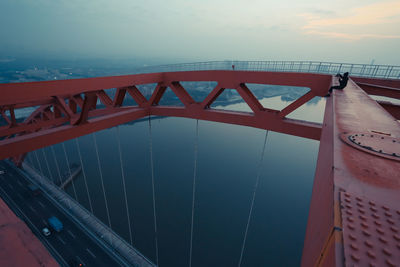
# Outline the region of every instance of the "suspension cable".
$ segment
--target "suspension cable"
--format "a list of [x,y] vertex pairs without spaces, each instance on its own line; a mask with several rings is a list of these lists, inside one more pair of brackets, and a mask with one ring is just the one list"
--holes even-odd
[[151,117],[149,114],[149,142],[150,158],[151,170],[152,188],[153,208],[154,223],[155,239],[156,259],[156,264],[158,267],[158,260],[159,262],[158,255],[158,239],[157,226],[156,207],[155,193],[154,178],[154,165],[153,158],[152,139],[152,134],[151,121]]
[[53,155],[53,157],[55,161],[56,168],[58,173],[60,182],[60,187],[62,183],[62,181],[61,174],[57,159],[55,153],[54,148],[55,147],[51,146],[51,150]]
[[192,263],[192,250],[193,238],[194,216],[195,202],[196,182],[197,167],[198,151],[198,138],[199,134],[198,127],[198,120],[196,120],[196,132],[194,148],[194,168],[193,177],[192,196],[192,207],[191,222],[191,226],[190,245],[189,266],[190,267],[191,267]]
[[95,133],[93,133],[92,136],[94,141],[96,154],[97,158],[98,166],[100,174],[101,184],[103,192],[103,198],[104,196],[106,210],[108,222],[110,229],[112,229],[111,224],[110,216],[109,212],[107,199],[104,184],[103,179],[102,168],[101,170],[100,160],[99,156],[97,143]]
[[248,230],[250,223],[252,215],[255,200],[256,194],[258,187],[261,174],[263,160],[265,152],[266,145],[268,134],[269,131],[267,129],[266,133],[261,156],[258,167],[257,175],[255,184],[252,197],[251,204],[248,217],[247,223],[244,235],[239,262],[238,265],[240,267],[241,265],[242,260],[246,242],[247,238]]
[[46,148],[43,148],[42,151],[44,157],[48,172],[49,172],[49,177],[47,178],[50,178],[52,183],[54,183],[54,182],[50,169],[49,164],[47,159],[46,154],[44,150]]
[[130,242],[132,246],[133,244],[133,240],[132,236],[131,225],[129,209],[128,205],[126,188],[125,177],[122,159],[121,144],[120,139],[120,135],[119,126],[118,126],[114,129],[116,129],[115,133],[117,138],[118,147],[120,163],[122,178],[124,195],[125,199],[126,210],[127,216],[129,233],[130,237]]
[[69,161],[68,158],[65,147],[65,145],[66,144],[62,143],[62,148],[63,146],[64,153],[68,167],[69,173],[69,177],[71,180],[72,185],[74,194],[75,196],[75,198],[78,202],[78,199],[74,183],[72,176],[72,174]]
[[39,169],[40,170],[42,177],[44,175],[43,172],[42,168],[40,164],[39,158],[38,157],[36,149],[34,152],[36,159],[38,163]]
[[77,148],[80,161],[81,165],[82,171],[83,176],[86,190],[88,197],[90,209],[92,214],[94,214],[93,211],[92,203],[90,195],[88,188],[87,182],[86,175],[83,163],[82,157],[81,155],[79,142],[77,138],[76,137],[75,141]]

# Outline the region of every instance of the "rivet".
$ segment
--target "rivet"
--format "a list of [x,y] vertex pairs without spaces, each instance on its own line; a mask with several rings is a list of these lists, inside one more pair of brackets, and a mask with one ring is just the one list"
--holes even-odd
[[378,210],[374,207],[370,207],[370,210],[374,212],[376,212]]
[[371,201],[369,201],[369,203],[371,206],[375,206],[376,205],[375,202]]
[[350,239],[355,240],[358,238],[353,234],[351,233],[350,232],[349,237]]
[[363,214],[365,214],[365,209],[359,208],[358,211]]
[[391,226],[390,229],[394,232],[398,232],[399,230],[397,227],[393,226]]
[[393,237],[398,241],[400,241],[400,235],[394,234]]
[[393,140],[391,141],[395,143],[396,141],[397,140]]
[[362,201],[362,198],[358,197],[356,197],[356,200],[361,201]]
[[352,196],[348,193],[345,193],[343,194],[347,197],[348,197]]
[[387,220],[390,224],[394,224],[395,222],[395,221],[389,218]]
[[384,139],[384,137],[381,137],[381,139]]
[[350,210],[346,210],[346,212],[348,215],[352,215],[353,214]]
[[386,259],[386,261],[384,262],[386,262],[388,266],[393,267],[397,266],[394,264],[396,263],[393,263],[390,259]]
[[381,207],[387,211],[390,209],[386,206],[384,205]]
[[396,211],[397,214],[400,215],[400,211]]
[[356,261],[359,261],[361,259],[355,254],[351,254],[351,258]]
[[347,217],[347,220],[350,222],[354,222],[354,218],[352,217]]
[[376,231],[381,234],[385,234],[384,233],[383,229],[379,228],[377,228]]
[[380,217],[378,214],[374,213],[372,215],[374,218],[379,219]]
[[364,242],[368,247],[372,248],[373,247],[373,243],[371,241],[367,240]]
[[358,250],[358,246],[355,244],[353,243],[349,246],[354,250]]
[[357,202],[357,206],[359,207],[363,207],[365,205],[361,204],[363,203]]
[[355,228],[353,224],[348,224],[348,228],[350,228],[352,230],[356,229]]
[[377,226],[381,226],[382,224],[378,221],[375,220],[374,222]]
[[346,202],[350,203],[351,202],[350,198],[346,197],[345,200]]
[[383,251],[386,255],[391,256],[392,254],[392,253],[389,249],[385,248],[384,247]]
[[371,235],[369,231],[365,230],[362,231],[364,235],[369,236]]
[[370,135],[370,137],[374,137],[374,135]]
[[381,242],[386,243],[388,242],[386,239],[381,236],[380,235],[379,239]]
[[385,215],[389,217],[392,217],[392,214],[389,212],[385,212]]
[[367,253],[367,255],[371,258],[376,258],[375,252],[374,254],[373,251],[368,250]]
[[346,208],[351,209],[353,207],[349,204],[346,204]]
[[361,222],[361,226],[365,228],[368,228],[368,224],[364,222]]
[[359,215],[359,218],[365,221],[367,218],[363,215]]
[[364,136],[364,134],[361,134],[361,136]]

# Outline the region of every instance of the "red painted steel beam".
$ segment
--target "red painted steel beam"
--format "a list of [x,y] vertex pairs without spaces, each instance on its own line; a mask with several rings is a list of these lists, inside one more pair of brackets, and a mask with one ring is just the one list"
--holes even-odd
[[247,112],[227,111],[211,109],[201,110],[197,104],[188,109],[186,109],[179,107],[171,107],[155,106],[150,108],[150,114],[153,115],[166,116],[181,117],[197,119],[232,124],[246,126],[274,131],[306,138],[317,140],[319,140],[321,133],[321,125],[322,124],[293,119],[280,119],[274,111],[274,113],[266,111],[255,115]]
[[400,89],[400,79],[390,79],[376,78],[356,77],[351,77],[352,80],[358,84],[361,83],[374,85],[386,87],[395,88]]
[[[292,73],[282,73],[231,71],[193,71],[189,72],[158,73],[84,79],[13,84],[0,84],[0,91],[4,97],[0,98],[0,110],[9,109],[17,105],[26,107],[28,103],[44,103],[23,122],[17,125],[12,123],[12,119],[8,119],[8,126],[0,128],[0,135],[7,138],[0,142],[1,158],[30,151],[30,147],[41,147],[53,144],[52,139],[42,141],[34,146],[29,143],[36,142],[37,136],[47,133],[49,128],[54,132],[69,120],[70,125],[75,125],[74,132],[80,132],[84,135],[86,126],[81,125],[91,121],[95,116],[99,120],[111,120],[118,114],[127,118],[119,119],[126,122],[131,116],[125,113],[127,107],[122,107],[125,97],[129,95],[138,103],[137,113],[141,110],[139,114],[184,117],[248,126],[319,140],[321,132],[320,124],[284,118],[287,115],[316,95],[324,95],[331,84],[331,76],[327,75]],[[263,107],[245,83],[286,85],[308,87],[312,90],[290,105],[281,112]],[[214,110],[209,107],[225,88],[236,89],[242,98],[252,109],[253,113]],[[201,103],[195,101],[181,84],[180,81],[215,81],[219,84]],[[171,107],[159,106],[160,101],[169,86],[185,107]],[[158,84],[148,101],[135,86],[139,84],[154,84]],[[118,88],[114,99],[110,98],[105,91],[108,88]],[[96,102],[98,97],[105,107],[98,110]],[[63,141],[68,140],[64,134]],[[82,100],[81,94],[86,96]]]
[[162,82],[167,85],[172,82],[195,81],[215,81],[219,82],[221,87],[226,88],[237,88],[240,83],[251,83],[292,86],[308,87],[318,96],[324,96],[331,81],[331,75],[303,73],[275,72],[259,72],[237,71],[190,71],[184,72],[157,73],[93,78],[35,82],[6,84],[0,84],[0,88],[2,96],[0,99],[0,106],[24,103],[32,101],[50,101],[52,96],[71,96],[87,92],[113,88],[128,87],[134,85],[157,83]]
[[[354,133],[377,136],[381,139],[400,136],[400,124],[388,112],[372,99],[351,79],[344,90],[334,90],[332,98],[328,98],[322,133],[316,173],[314,183],[302,260],[302,266],[341,266],[354,263],[368,258],[367,253],[361,254],[349,246],[357,247],[359,251],[364,250],[364,241],[368,236],[375,233],[375,229],[371,229],[361,238],[354,240],[354,244],[346,243],[342,240],[353,240],[349,235],[350,228],[344,228],[340,204],[340,192],[345,192],[360,199],[365,199],[371,203],[379,203],[388,209],[400,210],[400,162],[357,149],[341,140],[340,135],[346,133]],[[371,238],[371,244],[378,249],[383,246],[379,241]],[[354,224],[351,228],[362,233],[361,224]],[[366,211],[355,205],[354,209],[358,209],[369,214],[370,210]],[[345,259],[345,255],[354,255]]]
[[17,156],[27,152],[39,149],[43,147],[52,145],[85,135],[98,131],[109,128],[144,117],[149,115],[146,109],[136,108],[125,108],[127,109],[122,109],[118,112],[89,120],[85,123],[78,126],[70,125],[65,125],[29,134],[18,136],[14,138],[0,141],[0,159]]
[[386,101],[378,101],[376,102],[380,105],[389,113],[397,120],[400,120],[400,105],[391,103],[392,102]]
[[358,83],[356,84],[367,93],[371,95],[383,96],[398,99],[400,99],[400,87],[399,89],[391,87],[389,87],[378,85],[363,83]]

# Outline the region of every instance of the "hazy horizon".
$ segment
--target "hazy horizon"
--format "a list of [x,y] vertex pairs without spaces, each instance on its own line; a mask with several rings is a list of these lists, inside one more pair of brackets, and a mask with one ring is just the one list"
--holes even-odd
[[242,0],[229,1],[225,0],[213,1],[207,0],[199,2],[179,0],[163,1],[155,0],[139,1],[118,0],[114,1],[94,0],[83,1],[47,0],[2,0],[0,4],[0,33],[2,37],[0,41],[0,61],[12,58],[83,59],[146,59],[154,62],[167,63],[216,60],[305,60],[400,65],[400,3],[396,1],[381,1],[369,0],[360,2],[355,0],[328,2],[313,0],[295,1],[291,0],[275,1],[254,0],[250,2]]

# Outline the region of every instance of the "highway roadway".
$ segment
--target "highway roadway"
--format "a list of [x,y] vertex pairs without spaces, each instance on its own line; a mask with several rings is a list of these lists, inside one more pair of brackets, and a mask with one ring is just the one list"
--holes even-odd
[[[68,217],[56,206],[51,202],[43,192],[35,196],[31,193],[28,187],[29,182],[20,174],[3,161],[0,161],[0,174],[2,170],[6,172],[0,175],[0,196],[8,205],[21,219],[25,221],[34,234],[38,237],[61,266],[69,266],[73,262],[81,263],[85,266],[121,266],[120,262],[115,259],[111,253],[106,252],[104,248],[91,239],[86,232]],[[47,219],[52,216],[56,216],[64,224],[64,229],[58,233],[54,231],[48,226]],[[50,236],[44,236],[41,230],[45,227],[49,228],[51,232]]]

